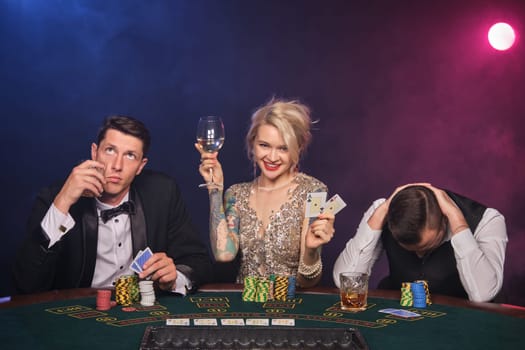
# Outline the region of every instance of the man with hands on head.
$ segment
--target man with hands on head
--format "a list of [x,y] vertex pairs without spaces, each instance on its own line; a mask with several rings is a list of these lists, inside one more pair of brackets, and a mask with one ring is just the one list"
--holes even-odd
[[31,293],[49,290],[85,287],[102,288],[112,288],[119,276],[133,274],[130,265],[138,251],[149,246],[154,254],[144,265],[139,278],[151,278],[162,290],[186,294],[187,290],[194,290],[207,279],[211,270],[211,262],[205,245],[201,242],[183,202],[180,190],[173,179],[163,174],[143,169],[147,162],[146,156],[150,143],[149,131],[142,122],[128,116],[112,116],[107,118],[99,132],[97,142],[91,145],[91,159],[83,162],[72,170],[65,182],[43,189],[38,195],[28,222],[27,234],[19,250],[14,265],[13,273],[15,293]]
[[503,281],[503,270],[506,246],[508,240],[504,217],[496,210],[449,191],[437,188],[426,182],[399,186],[389,198],[376,200],[364,215],[354,237],[349,240],[334,265],[333,275],[335,283],[339,286],[339,273],[346,271],[356,271],[370,274],[372,267],[384,250],[386,252],[389,268],[389,275],[380,282],[378,288],[383,289],[401,289],[401,282],[411,282],[415,280],[428,280],[430,293],[449,295],[482,302],[492,300],[501,289]]

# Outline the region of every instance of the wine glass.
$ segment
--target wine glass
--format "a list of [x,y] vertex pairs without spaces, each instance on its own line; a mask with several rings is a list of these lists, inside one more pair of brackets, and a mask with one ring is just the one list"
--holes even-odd
[[[208,116],[204,117],[200,117],[197,128],[197,143],[201,146],[204,151],[211,153],[215,152],[221,149],[224,143],[225,137],[224,125],[220,117],[212,116]],[[209,185],[220,186],[214,182],[213,177],[213,171],[210,167],[211,182],[199,185],[199,187],[208,187]]]

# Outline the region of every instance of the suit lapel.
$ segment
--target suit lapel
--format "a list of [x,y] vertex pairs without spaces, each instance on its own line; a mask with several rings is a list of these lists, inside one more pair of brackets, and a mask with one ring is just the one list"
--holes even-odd
[[140,197],[137,192],[133,187],[130,192],[130,199],[134,202],[135,206],[135,215],[130,215],[132,236],[133,256],[137,256],[136,255],[140,249],[145,249],[147,245],[146,238],[146,228],[145,217]]
[[98,223],[98,218],[95,200],[90,200],[86,205],[90,207],[83,211],[82,220],[82,239],[83,251],[81,272],[79,281],[80,287],[90,287],[92,282],[95,268],[97,253]]

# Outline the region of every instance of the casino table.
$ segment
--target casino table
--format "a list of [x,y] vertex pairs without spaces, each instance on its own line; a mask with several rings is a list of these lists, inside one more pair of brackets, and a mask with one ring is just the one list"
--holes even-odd
[[[126,312],[118,305],[107,311],[96,311],[96,289],[86,289],[54,291],[34,295],[14,296],[10,302],[0,304],[0,349],[138,349],[148,326],[166,326],[166,320],[189,319],[190,325],[172,327],[200,327],[194,320],[215,319],[219,323],[210,330],[220,332],[222,327],[244,327],[240,326],[221,326],[223,319],[268,320],[269,326],[256,326],[266,329],[273,327],[272,320],[293,320],[294,325],[286,325],[292,329],[346,328],[358,330],[370,349],[522,349],[525,345],[523,334],[525,330],[525,309],[502,304],[480,303],[444,296],[432,295],[432,304],[423,309],[399,306],[399,291],[370,290],[367,310],[355,313],[342,311],[339,307],[339,295],[335,288],[320,287],[308,289],[298,289],[293,300],[259,303],[242,301],[242,286],[226,284],[204,285],[197,293],[184,297],[157,293],[157,303],[151,307],[137,307],[135,311]],[[418,312],[420,316],[407,319],[378,312],[383,308],[400,308]]]

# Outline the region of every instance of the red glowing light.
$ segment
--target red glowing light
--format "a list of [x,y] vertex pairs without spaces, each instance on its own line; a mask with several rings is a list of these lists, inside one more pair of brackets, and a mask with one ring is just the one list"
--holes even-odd
[[513,29],[510,25],[506,23],[501,22],[493,25],[489,30],[488,34],[488,38],[489,42],[493,48],[497,50],[502,51],[509,49],[514,43],[516,38],[515,33]]

